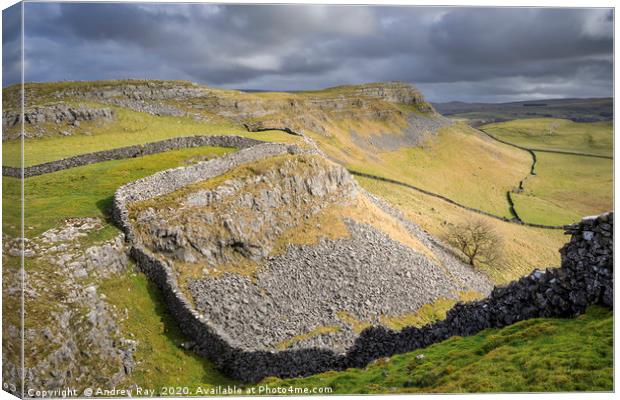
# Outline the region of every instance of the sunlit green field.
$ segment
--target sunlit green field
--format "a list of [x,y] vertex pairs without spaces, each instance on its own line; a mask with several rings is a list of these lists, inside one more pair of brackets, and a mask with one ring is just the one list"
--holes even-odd
[[[181,166],[192,162],[223,155],[235,150],[229,148],[202,147],[178,150],[136,158],[103,162],[25,179],[25,227],[27,236],[34,236],[58,224],[63,220],[70,217],[107,217],[114,193],[119,186],[154,173],[161,170]],[[16,235],[19,224],[19,210],[10,202],[4,201],[3,206],[4,225],[8,234]],[[17,205],[19,195],[19,185],[14,184],[19,180],[13,178],[3,177],[3,191],[5,198],[14,199]]]
[[[54,124],[48,124],[47,129],[49,136],[25,140],[24,163],[28,166],[90,152],[152,142],[176,137],[196,135],[238,135],[266,141],[291,142],[299,138],[281,131],[249,132],[239,125],[224,121],[206,123],[187,117],[157,116],[116,107],[116,120],[104,124],[92,122],[82,123],[73,136],[60,136],[53,131],[61,129]],[[20,166],[20,142],[16,140],[3,142],[3,165],[10,166]]]
[[529,178],[524,186],[524,192],[512,195],[516,209],[522,219],[529,222],[552,225],[559,225],[576,222],[586,215],[599,214],[613,209],[613,160],[600,158],[541,152],[536,152],[537,160],[536,171],[537,175]]
[[579,123],[564,119],[542,118],[534,119],[521,119],[485,125],[481,128],[485,131],[500,139],[525,147],[532,148],[578,152],[609,156],[613,156],[613,122]]
[[527,222],[550,225],[561,225],[575,222],[587,215],[596,214],[613,209],[613,159],[536,151],[535,149],[597,155],[608,157],[613,156],[613,127],[611,122],[579,123],[563,119],[537,118],[510,121],[485,125],[481,129],[497,138],[535,151],[537,162],[535,169],[537,175],[528,177],[524,184],[524,192],[512,194],[515,208],[521,219]]

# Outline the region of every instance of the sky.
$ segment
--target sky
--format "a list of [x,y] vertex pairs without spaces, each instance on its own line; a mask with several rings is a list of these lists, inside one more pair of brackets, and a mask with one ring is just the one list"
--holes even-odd
[[[224,88],[271,90],[293,90],[316,89],[339,85],[383,81],[401,81],[415,84],[432,102],[455,101],[496,102],[550,98],[581,97],[607,97],[613,95],[613,11],[609,9],[493,8],[353,6],[172,4],[141,3],[25,3],[25,81],[91,80],[132,78],[145,79],[181,79]],[[10,9],[3,12],[3,87],[20,81],[18,13]]]

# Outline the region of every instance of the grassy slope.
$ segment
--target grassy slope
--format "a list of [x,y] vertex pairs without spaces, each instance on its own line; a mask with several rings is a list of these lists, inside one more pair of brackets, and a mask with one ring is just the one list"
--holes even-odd
[[530,156],[525,152],[516,152],[509,146],[503,145],[489,139],[463,124],[457,124],[442,129],[437,137],[429,139],[422,148],[402,148],[396,151],[380,152],[375,149],[362,147],[353,142],[350,137],[342,136],[329,139],[314,137],[328,154],[354,170],[390,178],[411,184],[448,197],[463,204],[502,216],[511,217],[506,197],[506,192],[517,186],[519,181],[529,172]]
[[525,185],[525,192],[518,194],[513,194],[516,210],[525,221],[546,224],[559,225],[580,220],[583,216],[597,214],[613,209],[613,160],[589,157],[537,152],[536,176],[529,178]]
[[[206,123],[198,121],[188,117],[154,116],[148,114],[120,108],[116,108],[117,117],[115,121],[103,124],[94,122],[82,123],[74,136],[53,135],[26,141],[24,158],[26,166],[33,165],[75,155],[101,150],[151,142],[180,136],[201,135],[239,135],[267,141],[281,141],[290,142],[298,139],[281,131],[268,131],[257,133],[250,133],[242,127],[225,121]],[[19,156],[20,142],[13,140],[3,143],[3,165],[12,166],[18,166],[20,162]],[[49,130],[61,128],[52,125]]]
[[[307,378],[267,381],[275,386],[316,387],[332,387],[335,393],[432,393],[479,392],[608,391],[613,390],[613,318],[612,311],[598,307],[591,307],[586,314],[575,319],[537,319],[524,321],[502,329],[489,329],[470,337],[455,337],[424,349],[378,361],[363,369],[353,369],[342,372],[330,372]],[[415,358],[423,353],[424,359]]]
[[[121,185],[148,175],[160,170],[184,165],[188,162],[219,156],[235,150],[210,147],[202,147],[179,150],[132,159],[105,162],[76,168],[30,178],[25,181],[26,212],[25,223],[27,236],[35,235],[58,224],[67,217],[106,217],[115,191]],[[3,204],[3,211],[5,232],[15,236],[20,221],[17,211],[10,201]],[[19,186],[15,185],[18,180],[5,177],[3,181],[3,190],[5,198],[14,199],[18,198]]]
[[487,132],[503,140],[529,148],[581,152],[609,156],[613,156],[613,126],[611,122],[579,123],[568,120],[547,118],[515,120],[501,123],[489,124],[481,127]]

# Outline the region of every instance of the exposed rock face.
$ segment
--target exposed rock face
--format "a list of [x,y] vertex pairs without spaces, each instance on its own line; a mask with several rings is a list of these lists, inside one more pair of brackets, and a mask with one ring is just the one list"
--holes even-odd
[[[265,101],[260,98],[235,101],[234,108],[224,102],[218,102],[221,115],[240,121],[251,131],[259,131],[271,129],[290,130],[303,134],[310,131],[331,137],[333,129],[341,129],[352,121],[379,121],[385,125],[385,134],[398,135],[407,130],[410,120],[420,117],[436,121],[440,128],[450,122],[446,119],[441,117],[413,86],[401,83],[382,83],[338,88],[319,94],[306,93],[302,96],[290,95],[290,98]],[[407,105],[419,112],[411,114],[396,105]],[[425,131],[416,131],[419,135]],[[428,131],[435,132],[434,127]]]
[[420,112],[436,113],[434,109],[430,103],[426,102],[421,93],[409,85],[397,82],[389,82],[386,83],[366,85],[354,87],[353,92],[358,95],[380,99],[392,103],[399,103],[416,106]]
[[422,145],[442,127],[450,124],[450,121],[443,117],[435,115],[422,115],[414,114],[407,117],[408,125],[398,134],[394,134],[393,132],[381,131],[366,137],[359,135],[355,130],[351,130],[350,134],[354,142],[362,148],[366,148],[369,152],[377,148],[386,151],[392,151],[397,150],[402,147],[417,147]]
[[[193,263],[200,262],[209,267],[239,261],[239,256],[258,262],[269,254],[281,234],[326,207],[353,197],[357,192],[353,179],[341,166],[321,160],[318,156],[303,156],[296,158],[288,158],[263,174],[246,176],[239,179],[231,178],[214,188],[197,188],[181,198],[173,207],[155,210],[152,206],[136,215],[136,222],[144,236],[144,243],[154,251],[171,256],[175,259]],[[152,204],[156,207],[161,200],[157,200]]]
[[59,98],[68,97],[85,97],[106,99],[121,98],[142,101],[176,99],[185,99],[204,96],[204,88],[199,85],[187,82],[171,81],[141,81],[137,80],[124,83],[113,83],[107,84],[103,82],[95,86],[90,86],[86,84],[67,89],[62,89],[55,93],[55,96]]
[[[128,81],[124,82],[103,82],[76,84],[46,94],[48,98],[65,99],[87,99],[92,102],[109,104],[155,115],[186,116],[199,120],[210,120],[215,117],[227,119],[245,126],[250,132],[276,129],[301,134],[311,131],[326,136],[332,136],[336,130],[347,131],[355,123],[371,121],[381,124],[382,130],[373,134],[399,135],[403,132],[422,134],[428,131],[433,132],[439,127],[450,123],[447,119],[441,117],[414,87],[408,84],[396,82],[339,87],[316,92],[282,93],[265,95],[217,89],[185,82],[165,81]],[[26,99],[34,99],[45,89],[34,84],[26,87]],[[432,120],[436,123],[423,123],[423,130],[418,129],[420,124],[409,124],[418,117],[427,120]],[[12,115],[6,122],[14,122]],[[8,91],[7,96],[11,95],[15,91]]]
[[[102,227],[100,219],[69,219],[65,225],[50,230],[24,243],[26,270],[24,293],[25,297],[25,338],[27,345],[25,350],[26,388],[53,390],[70,387],[78,389],[97,383],[111,387],[119,383],[133,368],[133,352],[137,343],[121,336],[118,326],[118,317],[112,308],[98,292],[96,282],[126,270],[128,262],[123,235],[92,246],[83,246],[80,242],[89,233]],[[17,368],[3,368],[3,380],[10,382],[20,382],[21,374]],[[6,237],[4,243],[4,252],[14,256],[19,255],[19,243]],[[19,327],[9,324],[4,332],[19,335]],[[5,300],[19,294],[12,293],[10,287],[4,287]],[[13,282],[19,282],[16,276]],[[10,351],[20,350],[4,348]]]
[[[113,110],[106,108],[97,108],[73,107],[63,104],[59,104],[45,107],[36,107],[27,110],[24,114],[24,120],[26,124],[38,124],[46,122],[62,123],[60,122],[73,123],[77,121],[88,121],[100,118],[105,119],[111,119],[115,116]],[[7,111],[3,113],[3,126],[8,127],[13,127],[21,122],[21,113],[15,112]]]
[[[314,348],[326,348],[342,353],[353,344],[358,334],[350,320],[357,321],[361,325],[380,325],[382,317],[398,316],[415,312],[421,307],[440,298],[455,298],[459,290],[470,290],[474,288],[454,283],[440,267],[426,256],[394,240],[374,227],[348,220],[347,225],[351,237],[336,240],[322,239],[315,245],[289,245],[284,254],[269,258],[259,269],[254,279],[227,272],[220,277],[190,280],[188,286],[199,312],[208,316],[211,321],[224,329],[244,347],[255,350],[266,350]],[[478,286],[485,286],[485,280],[478,276]]]
[[[113,110],[109,108],[92,108],[81,106],[75,107],[60,103],[44,106],[38,106],[26,109],[23,115],[25,124],[31,126],[38,126],[44,123],[67,124],[74,126],[79,126],[80,121],[91,121],[95,120],[108,121],[112,120],[115,115]],[[2,123],[4,135],[2,140],[16,139],[19,135],[19,131],[15,132],[11,135],[6,134],[7,128],[20,127],[23,114],[18,110],[3,111]],[[36,132],[26,129],[26,137],[31,137],[36,136]]]
[[[291,237],[299,237],[299,228],[308,236],[312,235],[314,225],[320,224],[320,216],[338,207],[349,209],[362,206],[355,200],[365,195],[345,169],[316,155],[288,156],[272,159],[264,159],[217,180],[214,186],[207,182],[188,186],[179,191],[130,207],[130,216],[140,242],[171,265],[182,291],[187,292],[197,311],[241,348],[253,351],[268,350],[326,348],[341,353],[352,345],[358,334],[351,320],[364,324],[380,324],[383,317],[414,313],[423,305],[445,298],[458,299],[459,292],[474,291],[485,294],[492,289],[488,279],[448,255],[444,250],[429,243],[428,252],[411,247],[382,231],[381,223],[388,224],[388,216],[376,226],[334,213],[325,221],[327,230],[343,223],[343,231],[340,235],[318,234],[317,243],[290,244]],[[399,225],[403,233],[416,241],[431,239],[420,231]],[[449,258],[462,269],[448,269],[442,259]],[[371,207],[360,213],[374,213]]]

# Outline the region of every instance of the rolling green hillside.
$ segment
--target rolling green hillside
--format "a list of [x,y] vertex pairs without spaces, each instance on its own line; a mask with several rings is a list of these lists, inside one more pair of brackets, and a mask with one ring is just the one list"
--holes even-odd
[[[28,139],[25,146],[24,161],[25,167],[85,153],[157,141],[177,137],[196,135],[239,135],[267,141],[290,142],[294,141],[298,138],[280,131],[268,131],[251,133],[242,127],[226,120],[206,123],[197,121],[192,118],[180,116],[156,116],[119,107],[113,107],[116,111],[116,120],[103,124],[92,122],[82,123],[75,135],[64,136],[56,132],[64,128],[51,123],[47,131],[53,134],[34,139]],[[3,143],[3,165],[12,166],[20,166],[20,141],[11,140]]]
[[515,151],[512,147],[490,140],[479,132],[463,124],[459,124],[442,128],[437,136],[427,139],[421,147],[401,148],[395,151],[367,151],[358,158],[348,161],[347,166],[353,170],[389,178],[408,183],[445,196],[467,206],[483,210],[503,217],[512,218],[506,198],[506,193],[529,171],[530,159],[528,153]]
[[611,121],[606,121],[591,123],[579,123],[564,119],[539,118],[533,119],[515,120],[485,125],[480,128],[486,132],[505,141],[528,148],[577,152],[609,156],[613,156],[613,125]]

